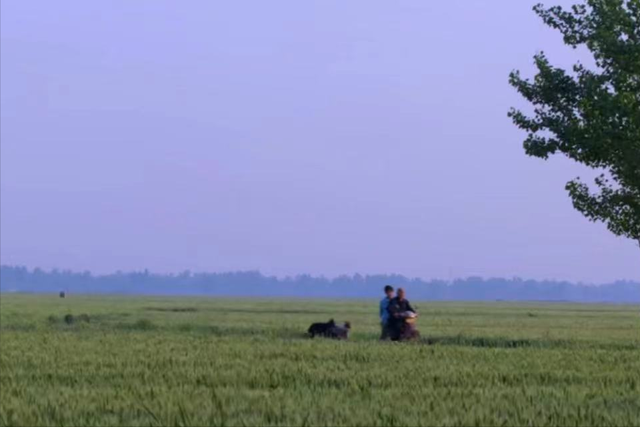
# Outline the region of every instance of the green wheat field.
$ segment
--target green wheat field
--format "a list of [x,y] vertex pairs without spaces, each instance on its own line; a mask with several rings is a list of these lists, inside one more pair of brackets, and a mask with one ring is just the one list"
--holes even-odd
[[[640,426],[640,318],[638,306],[546,304],[414,302],[421,314],[418,326],[423,336],[418,343],[378,342],[377,301],[275,300],[145,297],[28,295],[1,294],[0,301],[0,426],[423,426],[469,425]],[[348,342],[306,338],[305,333],[309,323],[331,319],[353,323],[352,336]],[[68,325],[63,318],[70,313],[76,320]]]

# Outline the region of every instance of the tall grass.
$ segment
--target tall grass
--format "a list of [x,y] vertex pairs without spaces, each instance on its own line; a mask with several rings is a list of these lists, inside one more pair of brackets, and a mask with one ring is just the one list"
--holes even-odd
[[[439,425],[640,425],[640,324],[637,307],[521,304],[417,303],[422,315],[418,325],[425,339],[415,344],[379,343],[375,301],[302,301],[95,297],[2,295],[0,302],[0,426],[29,425],[143,426],[186,425],[253,426],[272,425],[402,426]],[[304,332],[311,321],[325,321],[332,317],[338,322],[350,320],[354,328],[350,342],[305,338]],[[88,321],[64,322],[66,314],[88,314]]]

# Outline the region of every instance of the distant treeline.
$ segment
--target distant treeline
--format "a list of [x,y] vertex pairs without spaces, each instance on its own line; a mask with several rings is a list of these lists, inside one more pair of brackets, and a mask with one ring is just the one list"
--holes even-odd
[[101,293],[163,295],[202,295],[250,297],[361,298],[376,298],[381,296],[383,287],[388,284],[405,288],[410,298],[415,300],[524,301],[555,301],[640,303],[640,283],[624,281],[596,286],[554,281],[535,281],[531,280],[470,277],[449,282],[437,280],[426,281],[399,275],[344,275],[331,279],[306,275],[282,278],[264,275],[256,271],[217,273],[207,273],[153,274],[147,271],[94,275],[88,272],[78,272],[54,270],[48,271],[12,266],[1,266],[0,271],[0,292],[56,293],[62,291],[69,293]]

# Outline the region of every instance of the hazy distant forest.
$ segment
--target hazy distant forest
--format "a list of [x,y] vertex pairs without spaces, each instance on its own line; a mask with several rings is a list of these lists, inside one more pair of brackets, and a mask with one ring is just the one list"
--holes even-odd
[[634,303],[640,303],[640,283],[621,281],[614,283],[596,286],[556,281],[535,281],[516,278],[510,279],[470,277],[451,281],[433,280],[429,281],[397,275],[365,275],[341,276],[331,279],[306,275],[282,278],[264,275],[256,271],[217,273],[206,273],[154,274],[147,271],[96,275],[86,272],[30,270],[24,267],[2,266],[0,270],[0,292],[75,293],[81,294],[102,293],[154,295],[196,295],[254,297],[356,298],[379,298],[384,285],[404,286],[412,300],[527,301],[560,301]]

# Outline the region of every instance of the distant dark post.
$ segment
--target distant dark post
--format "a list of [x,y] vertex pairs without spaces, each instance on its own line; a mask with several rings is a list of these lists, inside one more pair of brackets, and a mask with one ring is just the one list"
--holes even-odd
[[59,294],[60,299],[61,298],[65,298],[66,296],[65,292],[63,291],[62,290]]

